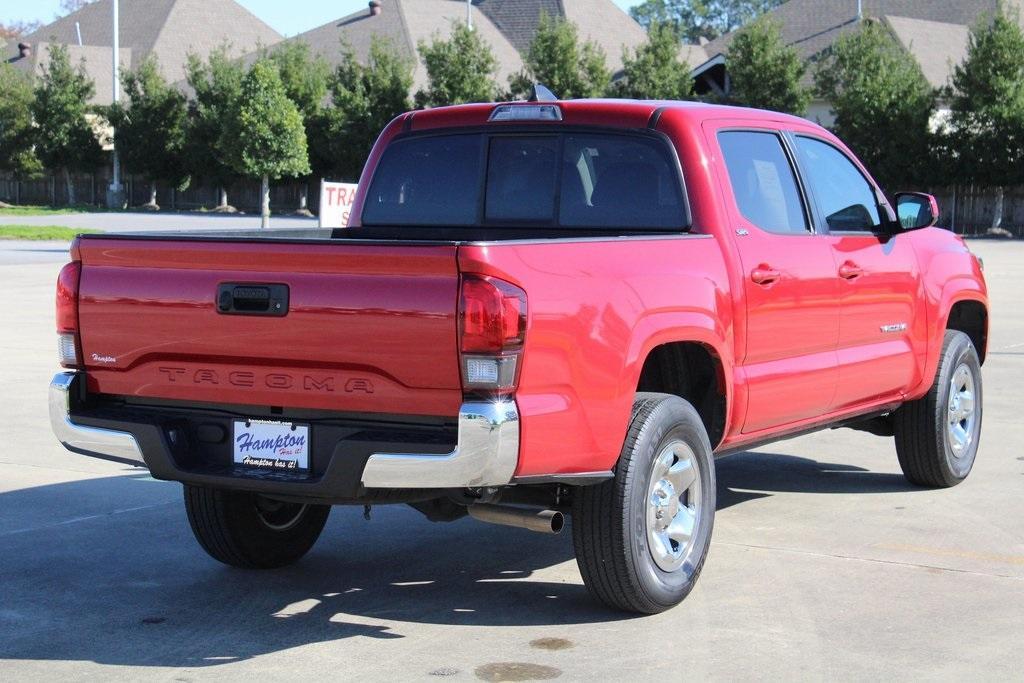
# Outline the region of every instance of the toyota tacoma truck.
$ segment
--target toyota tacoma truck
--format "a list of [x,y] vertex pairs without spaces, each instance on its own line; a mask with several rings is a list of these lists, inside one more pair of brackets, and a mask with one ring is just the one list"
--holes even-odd
[[211,557],[238,568],[278,567],[298,560],[316,543],[332,505],[409,504],[436,522],[469,516],[490,522],[556,533],[568,514],[581,578],[596,599],[619,609],[651,614],[676,605],[692,590],[708,553],[716,505],[715,457],[824,428],[849,427],[892,438],[906,479],[925,487],[951,487],[969,475],[978,449],[989,308],[981,263],[956,235],[937,227],[935,199],[918,193],[884,194],[855,156],[834,135],[807,120],[772,112],[693,103],[535,98],[524,102],[466,105],[405,113],[384,128],[364,167],[348,229],[149,235],[83,235],[75,241],[57,284],[57,328],[62,371],[50,384],[50,420],[60,442],[75,453],[146,467],[154,478],[182,482],[186,512],[197,540]]

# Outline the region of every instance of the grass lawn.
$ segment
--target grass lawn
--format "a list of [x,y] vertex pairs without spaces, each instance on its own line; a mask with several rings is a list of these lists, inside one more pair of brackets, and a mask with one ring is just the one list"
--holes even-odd
[[45,226],[23,225],[0,225],[0,240],[30,240],[34,241],[51,240],[71,240],[78,234],[99,232],[100,231],[53,225]]
[[103,210],[96,207],[85,205],[62,207],[39,206],[25,205],[10,205],[4,206],[0,205],[0,216],[29,216],[52,215],[59,215],[83,213],[91,213]]

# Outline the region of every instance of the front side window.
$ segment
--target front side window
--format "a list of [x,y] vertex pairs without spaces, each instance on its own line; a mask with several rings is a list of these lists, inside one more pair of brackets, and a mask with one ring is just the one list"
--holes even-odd
[[812,190],[820,210],[830,231],[875,231],[882,225],[877,198],[874,190],[856,166],[838,149],[822,141],[810,137],[796,136],[796,142],[806,174],[806,179]]
[[808,234],[808,225],[795,175],[778,135],[770,132],[742,131],[723,131],[718,136],[737,206],[743,216],[754,225],[769,232],[785,234]]
[[414,136],[393,142],[385,151],[372,180],[363,212],[363,226],[453,226],[594,228],[632,230],[649,229],[675,231],[687,229],[689,222],[677,161],[663,139],[645,135],[592,132],[548,132],[536,134],[468,133]]

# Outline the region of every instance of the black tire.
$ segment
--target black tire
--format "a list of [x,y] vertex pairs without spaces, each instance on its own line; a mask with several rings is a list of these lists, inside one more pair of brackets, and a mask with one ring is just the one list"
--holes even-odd
[[262,569],[281,567],[295,562],[310,550],[320,535],[330,512],[330,505],[303,505],[276,501],[253,493],[192,486],[185,484],[184,489],[184,501],[190,525],[198,542],[211,557],[225,564],[239,568]]
[[[713,454],[705,428],[696,410],[681,398],[667,394],[638,393],[614,478],[599,485],[580,487],[574,491],[572,526],[577,563],[585,584],[591,594],[606,605],[619,610],[648,614],[661,612],[681,602],[694,587],[708,553],[715,511],[715,479]],[[654,498],[654,472],[666,454],[673,459],[669,449],[680,442],[689,447],[700,495],[691,507],[699,512],[695,518],[691,542],[684,546],[685,559],[678,569],[667,571],[660,566],[652,546],[649,516],[655,508],[648,505]]]
[[[895,439],[897,455],[903,472],[909,481],[919,486],[941,488],[951,487],[963,481],[972,469],[976,457],[980,435],[982,415],[982,381],[980,363],[977,352],[968,336],[960,331],[946,330],[935,382],[925,396],[900,407],[894,414]],[[964,433],[969,435],[971,441],[965,446],[959,446],[950,432],[952,410],[950,400],[954,378],[961,368],[966,368],[974,387],[973,418]]]

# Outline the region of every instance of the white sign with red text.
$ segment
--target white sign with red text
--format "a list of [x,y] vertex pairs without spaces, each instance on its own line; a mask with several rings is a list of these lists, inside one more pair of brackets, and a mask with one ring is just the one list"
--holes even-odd
[[319,226],[323,228],[342,228],[347,227],[350,213],[358,185],[350,183],[331,182],[322,180],[320,193]]

